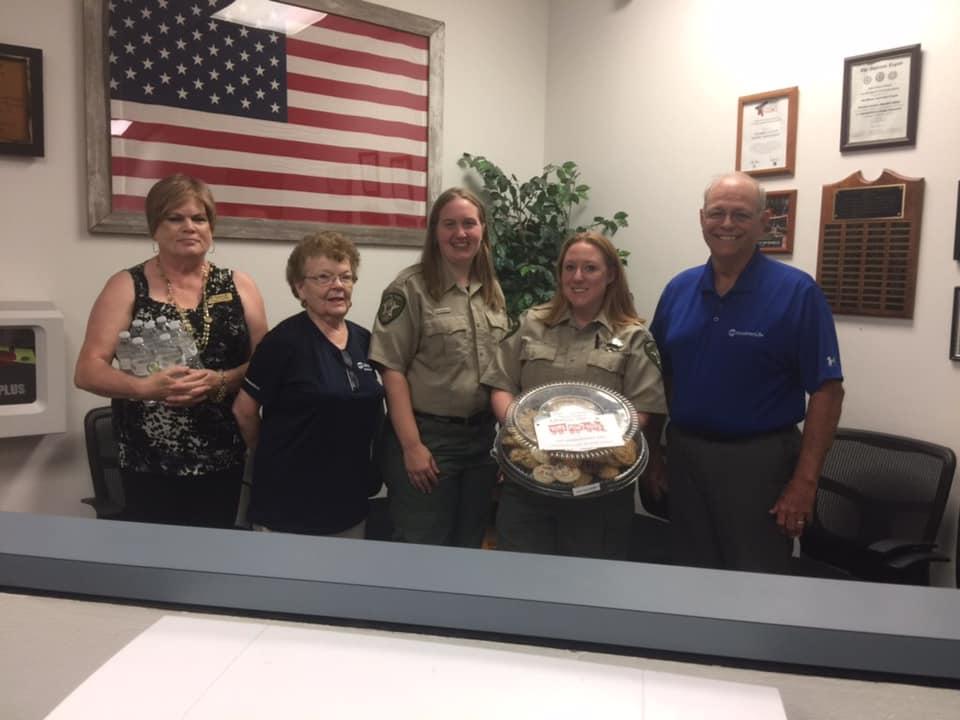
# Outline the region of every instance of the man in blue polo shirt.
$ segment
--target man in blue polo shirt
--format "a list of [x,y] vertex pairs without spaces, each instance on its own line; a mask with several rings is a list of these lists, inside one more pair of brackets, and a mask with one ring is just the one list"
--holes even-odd
[[[735,173],[717,178],[706,190],[699,220],[711,257],[705,265],[681,272],[667,285],[659,301],[651,328],[661,354],[670,410],[667,465],[674,558],[680,564],[751,571],[789,573],[793,541],[812,519],[818,479],[840,417],[843,393],[838,343],[831,312],[819,287],[808,274],[762,255],[756,248],[769,220],[763,188],[749,175]],[[804,422],[802,435],[796,424]]]

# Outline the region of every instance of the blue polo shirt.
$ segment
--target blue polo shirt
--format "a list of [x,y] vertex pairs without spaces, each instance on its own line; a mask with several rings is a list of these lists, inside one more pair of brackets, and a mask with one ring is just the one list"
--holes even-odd
[[651,327],[662,358],[663,373],[671,385],[670,420],[683,431],[735,438],[773,431],[798,423],[805,416],[806,398],[829,380],[842,380],[838,342],[831,312],[821,289],[808,274],[755,252],[733,287],[723,298],[715,292],[712,263],[681,272],[668,284],[660,298]]

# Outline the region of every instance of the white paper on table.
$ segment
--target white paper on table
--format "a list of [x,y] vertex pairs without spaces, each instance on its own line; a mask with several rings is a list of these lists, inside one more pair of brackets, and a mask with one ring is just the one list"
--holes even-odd
[[88,718],[223,720],[262,718],[438,719],[547,718],[553,720],[624,715],[640,720],[661,720],[684,717],[785,719],[777,690],[770,688],[657,673],[570,656],[558,657],[540,654],[537,649],[523,646],[514,651],[488,648],[466,640],[413,639],[394,633],[272,625],[166,615],[97,670],[47,717],[53,720]]

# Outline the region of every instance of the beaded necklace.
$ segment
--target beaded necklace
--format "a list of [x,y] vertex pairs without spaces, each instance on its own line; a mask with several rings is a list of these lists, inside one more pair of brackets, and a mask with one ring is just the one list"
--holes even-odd
[[201,306],[203,323],[202,334],[199,338],[185,310],[179,306],[174,299],[172,283],[166,275],[157,256],[157,264],[160,274],[166,285],[167,297],[167,303],[175,308],[181,320],[182,327],[189,331],[194,338],[199,351],[203,351],[208,343],[212,321],[207,298],[207,282],[210,264],[204,261],[202,272],[201,299]]

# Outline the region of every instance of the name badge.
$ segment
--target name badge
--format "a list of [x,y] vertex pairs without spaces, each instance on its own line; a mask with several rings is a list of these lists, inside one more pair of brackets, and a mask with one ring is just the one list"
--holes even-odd
[[207,300],[208,304],[214,304],[231,301],[233,298],[233,292],[226,292],[211,296]]
[[440,315],[449,314],[453,311],[448,307],[438,307],[433,310],[433,315]]

